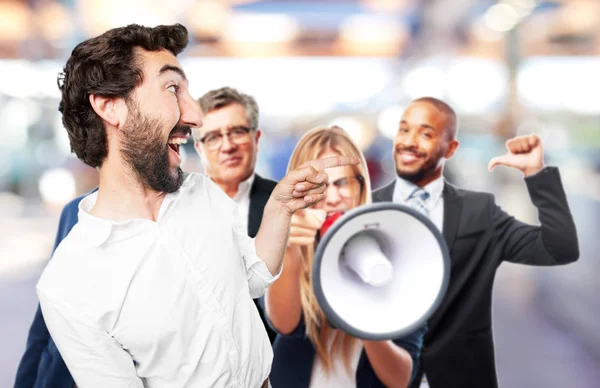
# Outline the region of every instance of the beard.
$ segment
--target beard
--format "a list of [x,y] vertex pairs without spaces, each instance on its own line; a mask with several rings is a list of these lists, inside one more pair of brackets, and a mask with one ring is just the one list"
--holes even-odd
[[[135,177],[143,186],[159,192],[172,193],[178,190],[183,182],[183,172],[179,166],[173,171],[170,166],[169,159],[169,147],[161,136],[163,126],[159,120],[155,118],[144,117],[141,113],[139,108],[134,104],[129,105],[130,115],[122,131],[121,154],[125,163],[129,166]],[[171,132],[189,134],[190,128],[185,126],[177,125]]]
[[[419,182],[428,177],[436,171],[440,165],[440,161],[444,155],[445,151],[441,146],[434,154],[426,159],[420,167],[416,170],[403,170],[400,168],[396,167],[397,175],[401,178],[413,183]],[[419,156],[423,155],[415,151]]]

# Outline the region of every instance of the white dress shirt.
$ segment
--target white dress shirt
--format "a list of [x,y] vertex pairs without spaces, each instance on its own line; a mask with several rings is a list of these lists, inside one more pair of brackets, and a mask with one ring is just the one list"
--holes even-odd
[[237,193],[233,198],[234,202],[238,205],[238,213],[247,230],[247,226],[249,218],[250,198],[250,193],[254,180],[255,176],[254,172],[249,178],[239,184]]
[[[443,231],[444,205],[443,197],[444,179],[442,175],[422,188],[429,193],[429,197],[424,203],[430,220],[435,224],[439,231]],[[418,186],[413,183],[398,177],[397,177],[393,195],[393,202],[396,203],[409,206],[408,200],[410,196]],[[424,374],[419,388],[425,388],[429,386]]]
[[157,220],[135,219],[124,222],[112,222],[89,214],[97,199],[96,192],[80,202],[79,221],[59,246],[38,282],[37,291],[48,328],[78,387],[145,387],[149,388],[204,387],[260,387],[269,374],[273,355],[269,340],[252,298],[260,297],[277,277],[272,275],[264,262],[257,257],[254,243],[241,223],[234,202],[205,175],[189,173],[179,191],[165,196]]
[[[443,225],[444,206],[443,195],[444,181],[443,177],[439,177],[422,188],[428,192],[430,196],[425,202],[425,206],[428,212],[430,220],[442,231]],[[393,202],[396,203],[409,206],[408,199],[417,187],[414,183],[410,182],[399,177],[397,177],[394,189],[393,198]]]

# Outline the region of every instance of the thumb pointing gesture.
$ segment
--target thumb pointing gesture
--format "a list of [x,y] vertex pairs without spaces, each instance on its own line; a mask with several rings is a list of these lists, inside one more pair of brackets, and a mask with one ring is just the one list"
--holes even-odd
[[487,166],[490,171],[498,165],[519,169],[527,176],[533,175],[543,168],[543,149],[541,140],[534,134],[526,136],[520,136],[509,139],[506,143],[507,153],[503,155],[492,158]]

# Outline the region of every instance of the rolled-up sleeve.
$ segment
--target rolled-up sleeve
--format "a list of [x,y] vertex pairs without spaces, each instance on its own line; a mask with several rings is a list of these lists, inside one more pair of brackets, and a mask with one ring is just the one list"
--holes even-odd
[[49,297],[38,287],[37,291],[43,315],[49,331],[78,387],[93,388],[117,387],[128,388],[143,388],[143,382],[137,375],[132,358],[110,334],[86,323],[72,311]]
[[256,254],[255,238],[250,238],[247,234],[247,229],[243,222],[236,205],[234,212],[234,237],[236,238],[246,270],[248,283],[251,297],[256,298],[263,296],[267,288],[281,275],[281,269],[277,274],[273,275],[269,270],[267,266],[261,258]]

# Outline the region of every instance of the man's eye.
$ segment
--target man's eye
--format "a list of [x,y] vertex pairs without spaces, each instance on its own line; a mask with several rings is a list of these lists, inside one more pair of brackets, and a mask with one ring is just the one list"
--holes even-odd
[[179,90],[178,86],[176,85],[171,85],[166,89],[168,90],[172,93],[176,95],[177,95],[177,94]]

